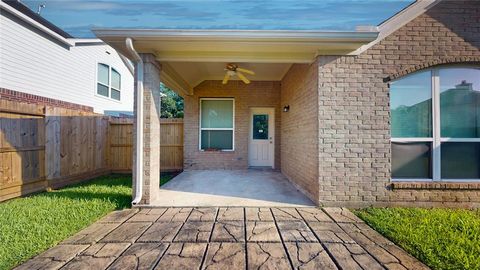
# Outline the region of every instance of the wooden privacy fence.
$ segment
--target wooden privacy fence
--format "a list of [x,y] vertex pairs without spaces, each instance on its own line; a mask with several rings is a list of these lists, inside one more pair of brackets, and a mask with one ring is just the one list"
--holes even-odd
[[[113,172],[131,173],[133,153],[133,119],[112,118],[94,113],[61,108],[0,100],[0,201],[43,190],[49,187],[55,188]],[[182,170],[183,166],[183,119],[162,119],[161,140],[161,157],[161,167],[162,171]]]
[[[133,119],[121,118],[112,118],[110,122],[110,167],[113,172],[130,172],[132,169],[133,137]],[[161,119],[160,140],[160,154],[161,172],[175,171],[183,170],[183,119]]]

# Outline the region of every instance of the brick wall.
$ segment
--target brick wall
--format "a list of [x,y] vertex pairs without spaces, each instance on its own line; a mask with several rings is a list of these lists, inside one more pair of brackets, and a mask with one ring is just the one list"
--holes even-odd
[[318,68],[316,63],[309,65],[305,64],[299,65],[293,65],[281,81],[281,106],[290,105],[290,111],[282,114],[281,141],[282,149],[281,170],[284,175],[310,198],[316,202],[318,195],[318,130],[318,106],[317,102],[318,96]]
[[319,95],[318,99],[319,111],[319,203],[326,205],[346,205],[357,206],[391,204],[418,206],[444,205],[451,206],[480,206],[480,198],[478,190],[469,190],[452,188],[432,189],[406,187],[402,189],[391,188],[390,177],[390,160],[389,89],[386,80],[399,77],[414,71],[439,64],[454,63],[480,64],[480,5],[474,1],[443,1],[358,56],[321,56],[317,58],[319,69]]
[[[184,97],[184,170],[201,169],[244,169],[248,168],[249,107],[275,107],[275,167],[277,170],[280,166],[280,127],[281,120],[280,97],[280,82],[264,81],[254,81],[247,85],[240,81],[229,81],[227,85],[222,85],[221,81],[205,81],[194,89],[194,95]],[[199,148],[199,99],[203,97],[226,97],[235,99],[235,151],[216,152],[200,151]]]
[[0,100],[5,100],[23,102],[31,104],[43,105],[57,107],[90,112],[93,112],[93,107],[67,102],[51,98],[39,96],[12,90],[4,88],[0,88]]

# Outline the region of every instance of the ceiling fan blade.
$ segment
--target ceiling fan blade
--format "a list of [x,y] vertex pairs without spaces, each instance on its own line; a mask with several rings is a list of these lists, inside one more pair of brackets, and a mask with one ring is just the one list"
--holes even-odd
[[245,84],[249,84],[250,82],[250,80],[246,78],[243,74],[237,71],[236,74]]
[[228,81],[230,76],[229,75],[228,73],[225,73],[224,80],[223,78],[222,84],[227,84]]
[[254,73],[253,71],[241,68],[238,68],[235,70],[240,71],[244,73],[250,74],[251,75],[255,75],[255,71]]

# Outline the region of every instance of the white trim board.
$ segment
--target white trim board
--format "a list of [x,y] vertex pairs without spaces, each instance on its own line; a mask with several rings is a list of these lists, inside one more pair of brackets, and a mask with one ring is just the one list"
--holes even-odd
[[2,9],[12,14],[16,17],[41,31],[50,36],[56,40],[70,47],[75,46],[75,42],[74,39],[67,39],[41,24],[36,21],[23,13],[12,7],[2,1],[0,1],[0,9]]

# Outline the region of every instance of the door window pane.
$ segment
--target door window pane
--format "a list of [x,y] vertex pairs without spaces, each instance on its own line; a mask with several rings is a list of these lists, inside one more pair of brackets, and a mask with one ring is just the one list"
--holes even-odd
[[413,178],[422,178],[426,179],[431,178],[431,143],[427,142],[416,142],[412,143],[392,142],[392,177],[397,179],[406,178],[412,179]]
[[404,137],[432,137],[432,105],[431,82],[431,71],[425,71],[413,74],[391,83],[390,88],[391,126],[391,136],[395,138]]
[[97,76],[98,82],[102,83],[103,84],[108,86],[109,84],[109,68],[107,65],[103,64],[98,64],[98,72]]
[[201,130],[201,149],[204,150],[208,149],[229,150],[233,149],[233,130]]
[[441,170],[442,178],[447,179],[480,179],[480,142],[471,143],[457,142],[447,142],[441,144]]
[[98,94],[103,96],[108,97],[108,91],[109,91],[108,87],[103,85],[99,83],[97,83],[97,92]]
[[201,128],[233,128],[233,100],[201,100]]
[[112,76],[111,87],[116,88],[114,89],[120,90],[121,88],[121,77],[119,73],[116,70],[112,69]]
[[440,69],[439,73],[440,81],[440,110],[441,132],[441,137],[462,138],[480,138],[480,69],[468,68],[451,68],[449,69]]
[[267,140],[268,138],[268,113],[267,115],[261,114],[263,115],[253,115],[253,139],[262,140]]

